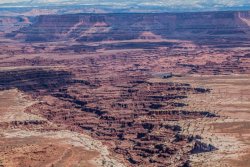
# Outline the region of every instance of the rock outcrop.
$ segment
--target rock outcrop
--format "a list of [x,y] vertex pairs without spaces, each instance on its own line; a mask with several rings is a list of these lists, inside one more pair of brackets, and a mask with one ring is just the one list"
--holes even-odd
[[248,12],[205,12],[203,13],[185,13],[171,14],[167,13],[157,14],[82,14],[60,15],[49,15],[39,16],[35,18],[30,26],[20,29],[8,35],[10,37],[17,38],[21,35],[25,41],[30,42],[61,41],[66,41],[70,39],[73,39],[80,42],[94,42],[108,40],[119,40],[144,39],[164,39],[168,38],[185,39],[190,39],[195,40],[210,37],[217,38],[219,36],[228,36],[232,39],[235,35],[249,38],[249,34],[250,26],[248,25],[250,16]]

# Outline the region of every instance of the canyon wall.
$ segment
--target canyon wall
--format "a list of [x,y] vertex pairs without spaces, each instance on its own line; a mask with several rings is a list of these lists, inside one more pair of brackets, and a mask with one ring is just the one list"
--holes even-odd
[[219,36],[235,36],[247,38],[249,37],[250,27],[250,16],[249,12],[215,12],[211,13],[207,12],[208,13],[180,13],[174,14],[170,13],[148,14],[140,14],[136,13],[124,14],[81,14],[59,15],[49,15],[39,16],[32,19],[32,24],[6,35],[9,37],[30,42],[75,40],[81,42],[92,41],[116,40],[145,39],[159,39],[161,38],[166,39],[170,38],[185,39],[190,39],[194,40],[198,38],[201,39],[208,36],[211,39],[216,38]]

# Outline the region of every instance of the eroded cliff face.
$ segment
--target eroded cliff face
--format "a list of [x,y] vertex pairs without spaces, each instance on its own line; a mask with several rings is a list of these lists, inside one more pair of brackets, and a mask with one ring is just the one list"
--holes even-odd
[[145,38],[160,38],[195,39],[205,37],[213,37],[215,38],[222,35],[236,36],[241,36],[248,37],[250,28],[249,25],[249,12],[215,12],[211,13],[194,13],[172,14],[165,13],[161,14],[84,14],[62,15],[51,15],[39,16],[33,21],[31,26],[23,28],[8,35],[14,37],[23,36],[23,40],[30,42],[53,41],[63,41],[71,39],[81,42],[111,40],[125,40]]
[[[218,149],[223,153],[218,155],[224,157],[224,152],[228,147],[221,147],[225,142],[212,143],[213,136],[207,133],[204,125],[218,120],[222,122],[226,118],[210,106],[218,101],[217,107],[223,102],[226,107],[228,103],[223,97],[212,99],[207,103],[208,97],[214,97],[224,87],[224,76],[228,77],[228,83],[234,83],[229,77],[236,76],[237,82],[241,82],[243,78],[249,77],[250,72],[249,27],[249,12],[216,12],[214,13],[162,14],[89,14],[40,16],[29,20],[31,25],[16,29],[1,38],[0,55],[0,91],[16,88],[37,102],[25,108],[25,115],[39,115],[43,120],[18,120],[2,123],[0,128],[18,128],[26,130],[32,130],[55,131],[60,129],[87,134],[100,141],[107,146],[114,157],[127,166],[189,166],[191,156],[205,152],[212,152]],[[203,80],[203,75],[210,81],[216,76],[220,82],[206,86],[194,82],[193,78]],[[229,100],[234,101],[235,90],[232,90]],[[248,89],[242,89],[241,92],[249,92]],[[218,92],[214,92],[213,88],[218,88]],[[240,83],[240,88],[246,83]],[[236,100],[235,108],[239,105]],[[246,103],[241,104],[246,108]],[[197,133],[198,128],[201,133]]]
[[[210,119],[218,116],[208,111],[193,111],[182,108],[188,105],[183,101],[191,94],[209,93],[209,89],[194,87],[187,83],[183,84],[168,82],[148,82],[147,80],[151,77],[147,72],[143,72],[137,69],[137,66],[129,67],[125,67],[127,72],[121,74],[118,69],[123,62],[121,58],[113,58],[109,56],[105,58],[100,57],[91,60],[87,59],[81,61],[82,66],[88,66],[88,68],[80,68],[82,71],[75,69],[69,69],[65,68],[56,70],[52,68],[23,68],[1,71],[0,74],[1,78],[0,85],[2,90],[17,88],[37,99],[41,101],[32,105],[26,109],[26,113],[43,116],[44,120],[34,120],[14,121],[0,125],[3,127],[16,127],[30,129],[34,126],[50,127],[45,120],[61,126],[69,130],[81,133],[85,133],[105,143],[109,146],[111,152],[122,160],[129,166],[182,166],[189,163],[189,154],[216,150],[216,148],[201,142],[201,137],[193,135],[183,135],[181,132],[183,127],[170,123],[183,120],[193,120],[205,117]],[[106,63],[113,63],[115,60],[117,64],[113,71],[113,75],[108,75],[107,70]],[[101,72],[105,72],[107,78],[96,78]],[[128,58],[129,63],[132,59]]]
[[32,20],[32,18],[31,17],[27,17],[23,16],[15,17],[0,16],[0,33],[10,33],[10,32],[18,30],[22,28],[31,24]]

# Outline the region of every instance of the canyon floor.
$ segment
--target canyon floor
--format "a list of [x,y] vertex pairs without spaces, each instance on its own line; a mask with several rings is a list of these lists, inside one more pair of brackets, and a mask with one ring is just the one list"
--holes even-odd
[[[166,38],[147,31],[141,33],[138,39],[130,39],[108,40],[103,38],[99,41],[85,41],[72,39],[53,41],[21,41],[17,38],[25,39],[27,30],[16,26],[15,29],[4,29],[0,37],[0,167],[18,167],[22,166],[41,167],[98,167],[133,167],[137,166],[146,167],[190,167],[248,167],[250,162],[250,55],[249,40],[243,39],[235,35],[221,34],[225,38],[218,37],[210,39],[211,34],[202,40],[188,39]],[[106,32],[110,30],[101,18],[96,16],[90,19],[93,26],[86,31],[91,34],[101,35],[95,32]],[[38,23],[41,33],[44,27],[54,33],[59,33],[57,29],[52,31],[56,26],[36,22],[28,29],[36,32]],[[57,36],[67,36],[86,23],[77,21],[72,25],[65,26],[63,32],[69,26],[68,31]],[[34,33],[32,40],[42,39]],[[42,34],[44,38],[49,38],[49,34]],[[75,16],[65,16],[65,19]],[[8,32],[15,33],[15,37]],[[47,19],[42,17],[41,22]],[[81,38],[85,35],[82,31]],[[239,31],[229,31],[235,33]]]

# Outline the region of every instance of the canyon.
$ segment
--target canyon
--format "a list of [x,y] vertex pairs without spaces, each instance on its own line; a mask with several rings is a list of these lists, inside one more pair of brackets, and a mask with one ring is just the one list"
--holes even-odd
[[203,166],[222,166],[245,167],[249,164],[250,146],[249,140],[250,132],[249,111],[250,41],[250,11],[240,12],[165,13],[75,14],[28,16],[0,16],[0,149],[0,166],[77,166],[101,166],[105,167],[120,166],[176,167]]

